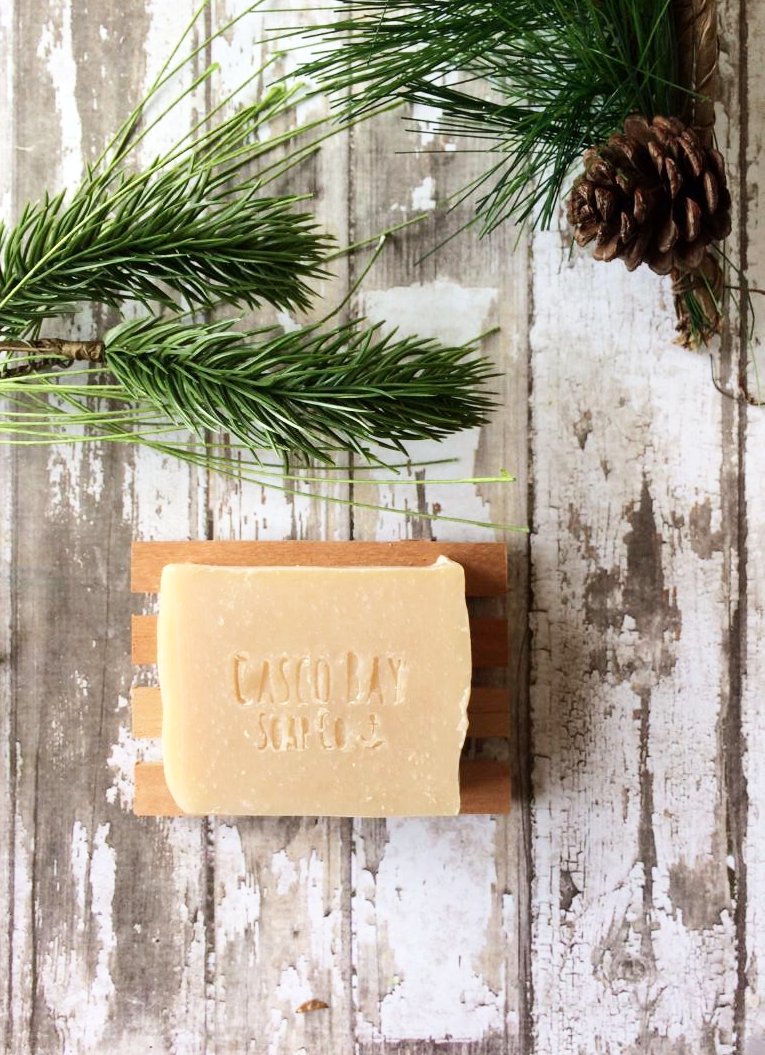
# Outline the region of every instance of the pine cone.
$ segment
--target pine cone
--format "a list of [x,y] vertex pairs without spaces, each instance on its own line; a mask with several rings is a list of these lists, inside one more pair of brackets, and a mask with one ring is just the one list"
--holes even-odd
[[708,245],[727,236],[731,228],[731,202],[722,155],[716,149],[703,147],[694,131],[676,118],[654,117],[652,121],[636,114],[626,119],[623,133],[614,133],[605,144],[586,150],[583,159],[585,172],[576,179],[568,204],[568,216],[577,242],[581,247],[595,240],[595,259],[608,261],[621,257],[630,271],[644,262],[658,274],[693,271],[701,265]]

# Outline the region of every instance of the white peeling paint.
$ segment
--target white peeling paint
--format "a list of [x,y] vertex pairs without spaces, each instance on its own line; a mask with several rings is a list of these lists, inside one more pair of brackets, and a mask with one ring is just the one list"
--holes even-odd
[[134,737],[128,725],[120,724],[117,733],[117,742],[112,745],[106,764],[111,772],[111,784],[105,791],[106,800],[110,805],[119,804],[122,810],[128,813],[132,811],[134,796],[134,771],[136,761],[159,761],[161,757],[161,745],[159,740],[142,739],[138,740]]
[[[145,9],[150,21],[151,29],[147,36],[145,45],[146,71],[142,93],[147,93],[159,71],[191,18],[190,10],[187,4],[167,3],[162,0],[145,0]],[[202,92],[191,92],[175,106],[170,117],[151,130],[136,151],[138,161],[144,164],[174,145],[180,136],[195,123],[195,114],[203,112],[204,100]],[[156,116],[170,101],[192,82],[191,63],[164,89],[147,112],[148,117]],[[201,18],[198,25],[203,33],[204,22]]]
[[[199,1055],[211,1001],[205,987],[208,951],[206,943],[204,911],[205,893],[203,887],[205,846],[201,821],[187,817],[169,820],[140,822],[132,819],[130,823],[159,826],[160,832],[151,832],[157,846],[171,858],[169,889],[165,891],[168,922],[162,940],[171,942],[178,973],[173,985],[167,988],[167,1030],[172,1039],[172,1055]],[[131,521],[134,538],[182,540],[191,537],[205,537],[204,477],[176,460],[138,447],[132,458],[133,470],[126,469],[124,519]],[[171,5],[158,0],[148,0],[144,8],[150,19],[145,47],[147,68],[142,90],[146,91],[198,5],[192,0],[181,0]],[[147,164],[157,152],[167,148],[190,128],[195,118],[194,105],[203,106],[203,99],[190,97],[176,107],[170,120],[164,122],[138,149],[138,163]],[[134,763],[140,750],[126,728],[121,730],[110,757],[114,785],[109,793],[127,809],[132,809]],[[140,757],[159,759],[161,749],[157,741],[141,743]],[[187,70],[176,86],[179,91],[189,83],[191,71]]]
[[412,189],[411,194],[411,207],[414,212],[432,210],[436,208],[435,189],[436,186],[434,177],[430,176],[426,176],[420,184]]
[[[534,237],[535,324],[532,333],[535,473],[533,722],[536,736],[533,921],[533,947],[547,951],[532,960],[536,1031],[540,1049],[636,1049],[648,1043],[646,1030],[680,1049],[730,1051],[735,984],[734,935],[720,855],[719,726],[726,601],[722,547],[709,535],[706,552],[696,554],[690,524],[700,507],[720,510],[720,404],[710,380],[708,363],[674,344],[674,321],[667,287],[645,268],[629,276],[619,264],[604,266],[579,253],[571,260],[566,237],[550,233]],[[636,589],[659,590],[678,619],[660,642],[617,606],[632,576],[656,576]],[[647,548],[656,532],[656,555],[629,549],[646,493],[651,507],[641,512]],[[718,897],[705,912],[684,889],[686,874],[691,888],[706,884]],[[647,851],[656,858],[648,873],[640,856]],[[650,718],[641,726],[641,708],[650,706]],[[560,314],[564,296],[570,311]]]
[[[13,899],[11,904],[13,925],[10,952],[11,979],[15,998],[12,1004],[13,1028],[15,1036],[23,1036],[31,1011],[34,994],[32,990],[34,949],[33,944],[33,924],[35,907],[32,900],[34,843],[32,834],[28,832],[21,814],[17,810],[14,821],[13,870]],[[21,775],[22,763],[20,747],[17,742],[15,746],[17,771]]]
[[[84,443],[70,442],[49,446],[47,454],[47,466],[50,483],[47,515],[52,518],[73,518],[78,521],[87,516],[90,522],[103,514],[99,504],[103,495],[105,481],[102,454],[99,445],[90,440]],[[84,305],[76,315],[71,335],[73,339],[91,339],[98,332],[93,309]],[[72,366],[67,373],[67,383],[80,385],[85,393],[87,380],[83,368]],[[66,428],[69,435],[82,435],[82,429]]]
[[98,945],[98,955],[95,977],[91,984],[91,993],[94,1001],[104,1007],[114,994],[115,990],[109,969],[112,954],[116,945],[116,940],[112,917],[112,907],[115,888],[116,854],[107,841],[110,829],[110,824],[100,824],[97,829],[93,841],[93,849],[90,870],[91,910],[96,926],[96,938]]
[[276,892],[280,897],[286,894],[298,883],[298,874],[296,866],[284,850],[280,850],[272,856],[271,865],[271,870],[276,880]]
[[283,944],[279,959],[270,966],[263,965],[262,970],[269,973],[273,995],[268,1008],[268,1052],[279,1055],[289,1046],[289,1051],[311,1022],[310,1015],[295,1015],[296,1008],[309,999],[319,998],[331,1005],[335,994],[343,993],[342,965],[337,956],[340,923],[340,892],[327,887],[327,863],[310,843],[304,844],[302,833],[287,849],[279,849],[270,856],[270,872],[264,868],[263,929],[263,946],[273,933],[268,928],[284,917],[294,921],[296,941]]
[[[268,452],[264,452],[269,481],[273,481],[273,486],[266,486],[252,480],[236,483],[219,475],[211,477],[211,503],[214,514],[216,539],[253,538],[259,540],[320,537],[331,539],[343,537],[346,530],[348,513],[345,507],[324,502],[312,496],[317,494],[344,497],[348,494],[346,484],[332,485],[333,473],[311,470],[304,474],[313,477],[312,481],[304,482],[300,479],[283,480],[280,467],[275,466]],[[346,477],[342,467],[335,476]],[[288,489],[283,492],[278,489],[281,485]]]
[[[747,664],[742,703],[744,733],[749,747],[743,760],[748,796],[748,836],[745,849],[748,891],[747,918],[748,948],[747,977],[748,1041],[746,1049],[757,1055],[756,1041],[760,1041],[765,1054],[765,898],[765,840],[762,836],[765,826],[765,745],[765,667],[762,644],[765,639],[765,481],[760,468],[765,434],[765,418],[749,418],[747,452],[749,469],[747,481],[749,507],[748,579],[753,596],[749,604],[747,632],[750,651]],[[759,276],[765,276],[765,256],[759,260]],[[733,870],[736,861],[729,860],[728,867]],[[760,332],[764,328],[760,319]]]
[[50,182],[60,188],[70,188],[78,183],[82,174],[82,127],[77,102],[77,63],[73,50],[72,21],[72,9],[69,3],[59,0],[58,7],[59,20],[46,23],[42,29],[36,52],[38,59],[45,64],[54,93],[60,139],[57,170],[50,173]]
[[424,149],[433,145],[435,138],[434,127],[443,116],[443,112],[440,108],[420,103],[414,103],[411,107],[411,118],[417,130],[420,149]]
[[[75,820],[72,831],[70,869],[75,891],[75,910],[68,928],[64,926],[43,955],[40,982],[47,1008],[66,1055],[97,1050],[105,1033],[115,992],[110,967],[116,943],[112,914],[117,860],[113,848],[108,844],[109,824],[99,825],[91,841],[85,826]],[[77,934],[89,933],[89,941],[83,941]]]
[[488,931],[494,913],[493,892],[497,880],[494,853],[495,821],[486,817],[430,820],[388,820],[388,841],[375,878],[366,869],[364,840],[358,837],[354,874],[356,897],[354,901],[355,943],[361,958],[358,965],[360,986],[369,986],[368,971],[379,973],[379,1017],[375,1008],[361,1006],[357,1025],[360,1039],[368,1041],[425,1040],[479,1040],[488,1033],[504,1030],[504,994],[482,977],[481,962],[487,943],[505,939]]
[[[765,831],[765,647],[765,475],[762,468],[765,437],[765,410],[760,407],[747,412],[745,463],[747,514],[746,576],[748,593],[746,637],[747,655],[743,661],[742,730],[746,746],[742,762],[747,794],[747,833],[740,869],[746,869],[747,900],[746,923],[746,996],[747,1027],[739,1043],[747,1055],[765,1055]],[[765,67],[762,48],[765,30],[765,13],[758,4],[746,13],[750,47],[758,41],[755,61],[750,53],[748,68],[749,82],[746,172],[735,172],[733,186],[741,186],[742,175],[753,192],[749,208],[750,235],[746,273],[751,288],[765,289],[765,218],[763,192],[765,169],[762,114],[765,103]],[[753,333],[747,349],[750,359],[750,382],[753,393],[762,399],[765,368],[765,297],[755,296]],[[729,84],[735,83],[739,70],[731,67],[731,58],[725,51],[735,43],[723,44],[723,59]],[[735,109],[732,113],[734,152],[738,147]],[[739,12],[735,9],[722,11],[723,24]]]
[[307,857],[301,857],[299,864],[300,885],[305,901],[307,916],[313,923],[310,932],[312,961],[314,969],[338,971],[334,980],[339,984],[339,973],[336,960],[331,955],[333,939],[337,931],[338,921],[337,912],[327,912],[327,895],[325,879],[326,871],[326,864],[314,849]]
[[79,519],[83,512],[83,500],[86,496],[97,504],[103,489],[103,464],[91,444],[68,443],[51,446],[48,450],[48,473],[50,484],[49,516],[62,517],[74,516]]
[[276,313],[276,319],[278,326],[280,326],[285,333],[290,333],[299,331],[301,327],[291,314],[286,311],[281,310]]
[[285,1043],[291,1023],[294,1019],[294,1010],[313,995],[309,984],[306,979],[306,960],[300,957],[297,966],[292,965],[282,970],[276,987],[274,1005],[269,1014],[270,1026],[268,1041],[268,1055],[280,1055],[285,1049]]
[[112,784],[106,791],[107,802],[111,804],[119,803],[120,807],[125,811],[131,811],[134,799],[134,769],[137,756],[137,742],[133,737],[126,726],[120,725],[118,731],[118,742],[112,746],[107,762],[108,767],[112,774]]
[[79,931],[85,931],[85,919],[90,848],[87,829],[78,821],[74,821],[72,836],[71,865],[71,872],[74,892],[77,909],[77,923]]
[[383,322],[397,330],[401,335],[433,337],[450,344],[463,344],[476,339],[491,323],[498,295],[496,287],[466,286],[445,276],[432,282],[374,290],[364,290],[359,298],[360,312],[374,322]]
[[[322,48],[318,38],[310,38],[295,34],[287,48],[282,47],[279,38],[282,29],[320,24],[326,18],[321,5],[307,5],[301,9],[289,3],[281,5],[277,3],[273,12],[265,15],[264,24],[272,35],[267,49],[272,53],[282,51],[282,56],[277,68],[286,78],[289,85],[299,85],[308,96],[317,86],[313,79],[304,75],[297,79],[298,68],[318,57]],[[295,115],[297,126],[326,116],[328,109],[327,100],[318,93],[308,98],[303,98],[297,103]]]
[[[360,312],[374,322],[384,322],[389,329],[395,327],[399,335],[431,337],[449,345],[460,345],[470,342],[496,325],[498,292],[495,287],[465,286],[446,277],[429,283],[365,291],[360,298]],[[427,442],[408,444],[408,452],[413,463],[431,458],[445,459],[447,463],[424,469],[426,508],[432,512],[439,508],[443,514],[481,521],[492,520],[491,509],[487,497],[472,484],[428,484],[428,478],[459,479],[475,475],[481,437],[481,430],[473,429],[447,438],[437,445]],[[408,521],[397,513],[377,513],[356,510],[356,523],[363,526],[366,537],[390,540],[405,537],[411,529]],[[416,487],[366,487],[356,484],[356,499],[410,510],[415,514],[419,506]],[[436,528],[440,538],[467,539],[474,537],[486,540],[486,529],[444,522]],[[513,468],[503,465],[491,466],[492,473]],[[375,475],[383,477],[392,475],[381,472]]]
[[[218,823],[215,838],[216,860],[216,953],[223,958],[225,952],[218,945],[218,940],[224,943],[234,941],[244,936],[251,945],[251,963],[256,964],[259,944],[259,923],[261,908],[261,897],[253,876],[248,869],[239,832],[235,826]],[[220,967],[225,970],[223,960]]]
[[[212,42],[211,53],[212,61],[218,63],[219,69],[214,73],[213,85],[216,96],[222,98],[239,88],[263,63],[265,56],[263,41],[263,16],[257,14],[251,17],[244,17],[223,36],[218,37]],[[263,86],[263,77],[256,77],[247,90],[237,97],[237,105],[254,101]],[[221,3],[218,7],[217,19],[220,24],[237,15],[243,9],[241,4]]]

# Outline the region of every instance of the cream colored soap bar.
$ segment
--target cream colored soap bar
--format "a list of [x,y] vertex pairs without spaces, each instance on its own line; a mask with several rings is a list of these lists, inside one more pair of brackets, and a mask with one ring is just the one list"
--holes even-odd
[[453,815],[459,811],[458,762],[466,731],[471,677],[471,647],[462,567],[444,557],[428,567],[323,568],[319,567],[237,568],[182,564],[166,566],[162,572],[158,629],[158,664],[163,707],[164,773],[172,796],[183,811],[194,814],[378,816],[401,815]]

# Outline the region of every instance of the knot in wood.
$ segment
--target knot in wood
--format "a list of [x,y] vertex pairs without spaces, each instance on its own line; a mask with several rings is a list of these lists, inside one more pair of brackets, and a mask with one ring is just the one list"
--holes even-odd
[[645,960],[640,956],[628,953],[625,953],[617,957],[614,967],[614,977],[619,979],[632,985],[638,985],[646,979],[649,973],[649,968]]

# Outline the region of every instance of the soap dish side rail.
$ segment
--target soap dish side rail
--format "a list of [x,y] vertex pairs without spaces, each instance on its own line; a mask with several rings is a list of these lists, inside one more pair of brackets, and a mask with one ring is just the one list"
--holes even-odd
[[[158,594],[162,568],[169,563],[194,563],[222,566],[427,566],[443,554],[461,564],[465,572],[467,598],[496,598],[504,605],[507,589],[507,556],[505,546],[499,543],[449,543],[410,541],[387,543],[343,542],[133,542],[131,587],[134,593]],[[508,663],[508,634],[506,617],[470,616],[474,674],[468,711],[468,742],[494,737],[509,737],[509,686],[475,683],[478,670],[491,676],[498,670],[506,674]],[[500,814],[510,812],[510,762],[502,760],[463,757],[460,764],[461,814]],[[135,767],[134,812],[140,816],[178,816],[182,814],[168,790],[161,762],[138,762]],[[131,692],[132,730],[137,738],[160,737],[162,722],[162,701],[158,685],[136,685]],[[156,615],[139,615],[132,618],[132,662],[137,666],[155,665],[157,656]]]

